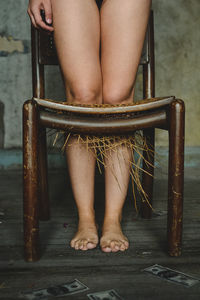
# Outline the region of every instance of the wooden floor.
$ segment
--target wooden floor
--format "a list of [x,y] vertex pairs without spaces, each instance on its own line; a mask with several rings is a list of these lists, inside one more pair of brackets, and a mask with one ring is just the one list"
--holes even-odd
[[[189,299],[200,299],[200,283],[190,288],[186,288],[163,280],[142,272],[143,269],[154,264],[159,264],[200,278],[200,199],[199,195],[200,187],[199,177],[185,180],[184,224],[183,247],[183,255],[179,258],[170,258],[166,252],[166,213],[167,183],[165,179],[155,180],[154,197],[155,212],[162,211],[161,217],[155,213],[152,220],[143,220],[135,214],[133,203],[129,195],[124,208],[123,228],[130,241],[130,249],[124,253],[102,253],[99,248],[85,252],[76,251],[70,248],[69,243],[76,229],[76,210],[65,170],[53,170],[49,172],[49,180],[51,204],[51,221],[40,223],[42,254],[40,261],[33,263],[26,263],[23,259],[22,197],[22,175],[20,171],[0,171],[0,275],[0,299],[4,300],[20,298],[20,292],[41,288],[64,283],[76,278],[88,286],[90,293],[103,290],[114,289],[125,299],[152,299],[156,300]],[[103,177],[97,176],[96,201],[97,220],[101,224],[103,216],[103,204],[104,198]],[[58,298],[61,299],[87,299],[87,291],[70,297]]]

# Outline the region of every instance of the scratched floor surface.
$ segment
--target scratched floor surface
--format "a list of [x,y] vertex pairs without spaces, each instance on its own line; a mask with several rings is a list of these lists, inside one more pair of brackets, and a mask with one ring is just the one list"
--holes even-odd
[[[130,241],[130,248],[127,252],[106,254],[101,252],[100,248],[86,252],[75,251],[69,247],[69,242],[76,230],[77,217],[70,187],[65,170],[50,170],[49,179],[51,206],[51,221],[40,223],[40,231],[42,254],[40,261],[33,263],[26,263],[23,259],[22,202],[22,175],[19,170],[0,171],[0,285],[0,299],[4,300],[21,298],[19,293],[64,283],[76,278],[88,286],[90,291],[58,299],[87,299],[86,294],[103,290],[115,289],[124,299],[152,299],[156,300],[191,299],[200,299],[200,283],[190,288],[171,283],[142,272],[143,269],[154,264],[159,264],[188,274],[200,278],[200,200],[199,196],[200,186],[199,177],[186,178],[185,183],[183,254],[180,258],[170,258],[166,252],[166,215],[167,181],[158,177],[155,181],[154,196],[154,204],[156,214],[161,211],[161,215],[155,214],[152,220],[143,220],[136,215],[130,195],[127,199],[124,210],[123,228]],[[103,178],[97,175],[96,194],[96,207],[98,224],[101,224],[103,216],[103,203],[104,199]]]

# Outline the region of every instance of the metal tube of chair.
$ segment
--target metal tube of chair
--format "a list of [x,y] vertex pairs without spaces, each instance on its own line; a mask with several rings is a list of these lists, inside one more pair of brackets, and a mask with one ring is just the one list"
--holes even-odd
[[184,141],[185,113],[184,102],[181,100],[176,100],[171,104],[170,113],[169,143],[169,152],[168,191],[168,251],[171,256],[180,256],[181,254],[182,233],[183,211],[183,200],[184,178]]
[[24,211],[24,242],[25,260],[30,261],[35,261],[39,259],[39,232],[38,209],[38,111],[37,102],[29,100],[24,103],[23,110],[23,189]]

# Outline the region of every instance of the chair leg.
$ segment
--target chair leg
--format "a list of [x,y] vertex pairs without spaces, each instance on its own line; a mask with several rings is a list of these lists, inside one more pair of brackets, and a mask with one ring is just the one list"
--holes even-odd
[[[152,208],[149,206],[152,205],[153,192],[153,188],[154,164],[154,152],[152,151],[150,156],[145,150],[144,154],[143,169],[147,172],[143,172],[142,177],[142,185],[144,190],[147,195],[149,203],[149,204],[145,201],[144,203],[142,200],[141,209],[141,217],[146,219],[150,219],[152,216]],[[151,150],[154,150],[155,130],[153,129],[147,129],[149,130],[145,130],[143,134],[147,138],[147,142],[148,146]],[[146,159],[151,165],[144,163]],[[148,172],[149,174],[145,173]]]
[[168,177],[169,175],[168,184],[168,226],[168,251],[170,256],[181,256],[182,230],[183,204],[184,175],[184,119],[185,113],[184,102],[181,100],[176,100],[171,104],[170,113],[169,143],[169,168]]
[[48,183],[48,173],[47,155],[46,136],[46,130],[44,127],[40,127],[39,130],[39,146],[38,144],[39,150],[39,219],[45,221],[49,220],[50,218],[49,202]]
[[38,209],[38,121],[37,104],[34,100],[29,100],[24,103],[23,110],[23,178],[24,188],[23,192],[24,206],[24,241],[25,261],[35,261],[39,259],[39,232]]

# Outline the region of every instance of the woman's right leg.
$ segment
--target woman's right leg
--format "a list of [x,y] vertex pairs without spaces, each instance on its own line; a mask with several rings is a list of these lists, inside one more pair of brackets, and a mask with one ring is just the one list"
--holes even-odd
[[[74,103],[102,103],[102,83],[101,70],[99,56],[100,32],[100,21],[99,12],[95,0],[52,0],[53,19],[55,43],[65,84],[67,101]],[[79,224],[77,233],[71,242],[71,246],[78,250],[79,249],[85,250],[94,248],[98,244],[97,228],[96,230],[94,207],[94,187],[95,159],[93,154],[87,151],[86,147],[78,144],[76,138],[71,138],[70,142],[71,146],[67,148],[66,152],[73,193],[77,205],[79,217]]]

